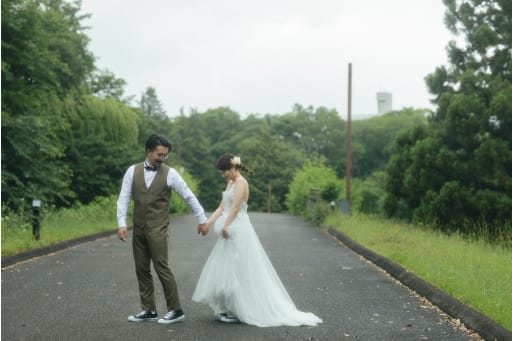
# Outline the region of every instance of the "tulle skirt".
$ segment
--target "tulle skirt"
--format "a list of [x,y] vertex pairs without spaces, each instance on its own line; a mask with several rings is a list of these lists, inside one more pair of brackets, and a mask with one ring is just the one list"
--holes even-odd
[[223,214],[215,223],[214,230],[219,238],[211,252],[204,266],[192,298],[194,301],[208,304],[216,315],[227,313],[234,315],[242,322],[261,327],[279,326],[283,325],[292,326],[298,326],[302,325],[315,326],[323,321],[312,313],[302,312],[297,309],[272,265],[255,232],[247,213],[239,213],[228,229],[229,239],[222,239],[221,230],[227,215]]

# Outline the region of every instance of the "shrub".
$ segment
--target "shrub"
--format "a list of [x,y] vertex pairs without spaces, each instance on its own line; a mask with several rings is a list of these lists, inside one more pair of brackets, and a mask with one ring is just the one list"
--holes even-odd
[[316,225],[322,225],[325,220],[327,217],[331,212],[331,211],[330,207],[328,203],[322,200],[320,200],[313,205],[312,209],[308,210],[308,217],[306,217]]
[[[326,199],[335,200],[339,199],[339,195],[342,187],[341,181],[337,178],[334,171],[330,168],[322,164],[315,164],[307,163],[302,169],[296,172],[290,185],[289,192],[286,197],[286,204],[290,212],[295,214],[299,214],[305,217],[308,217],[308,204],[312,191],[316,192]],[[316,201],[320,200],[319,196]]]

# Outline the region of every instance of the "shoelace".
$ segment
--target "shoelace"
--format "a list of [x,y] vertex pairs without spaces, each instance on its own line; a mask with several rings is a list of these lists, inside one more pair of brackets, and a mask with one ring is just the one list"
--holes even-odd
[[174,316],[175,312],[176,311],[170,311],[166,313],[163,318],[165,319],[169,319]]
[[140,312],[140,313],[134,316],[138,317],[143,317],[149,313],[149,311],[146,311],[144,310]]

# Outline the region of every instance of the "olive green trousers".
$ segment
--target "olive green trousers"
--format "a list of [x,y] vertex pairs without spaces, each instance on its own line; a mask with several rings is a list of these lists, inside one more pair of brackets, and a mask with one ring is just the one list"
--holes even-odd
[[181,309],[176,280],[170,269],[168,261],[168,226],[162,226],[158,227],[134,227],[133,232],[133,252],[137,277],[138,281],[141,304],[143,310],[156,310],[153,277],[151,271],[151,261],[158,277],[162,285],[168,311]]

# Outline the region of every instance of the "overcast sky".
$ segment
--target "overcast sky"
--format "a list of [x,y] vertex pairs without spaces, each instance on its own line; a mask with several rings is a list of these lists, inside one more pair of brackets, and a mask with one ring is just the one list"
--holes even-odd
[[352,114],[355,118],[377,113],[376,92],[392,92],[393,109],[401,109],[405,107],[432,108],[424,77],[440,65],[446,64],[446,45],[452,37],[442,22],[445,8],[441,0],[261,0],[255,1],[233,0],[82,0],[82,12],[92,14],[91,18],[82,22],[91,28],[86,32],[91,39],[89,47],[97,59],[96,65],[102,69],[107,69],[127,82],[126,95],[135,95],[137,100],[148,86],[154,87],[168,115],[172,117],[178,115],[181,107],[188,113],[191,107],[202,112],[210,108],[227,106],[244,116],[251,113],[267,114],[282,114],[290,111],[294,103],[307,106],[335,108],[344,119],[347,113],[348,63],[353,63]]

